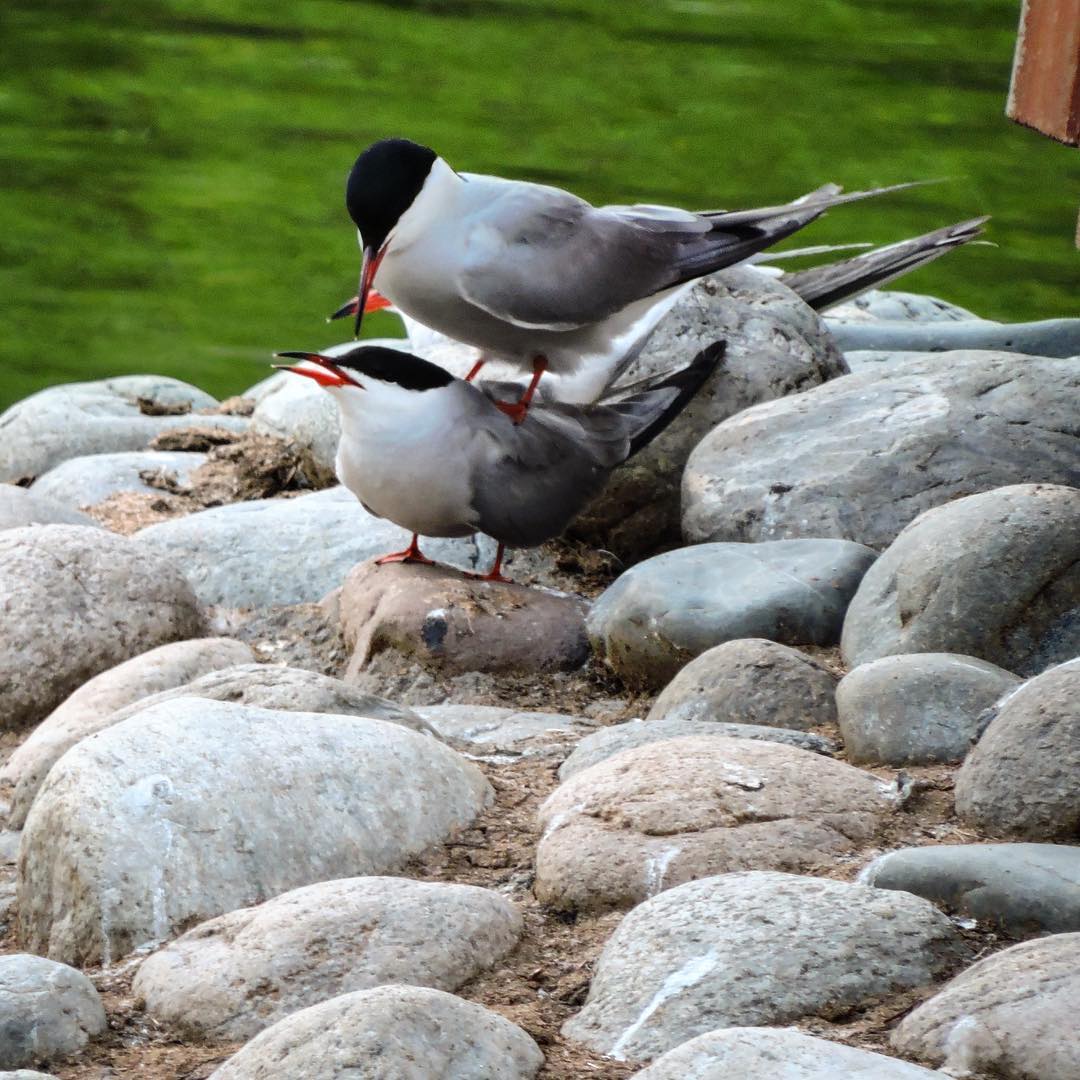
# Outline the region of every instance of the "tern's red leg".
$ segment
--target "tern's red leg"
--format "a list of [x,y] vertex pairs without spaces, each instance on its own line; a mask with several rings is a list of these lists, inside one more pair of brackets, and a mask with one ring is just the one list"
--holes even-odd
[[486,363],[487,361],[485,357],[480,357],[476,362],[465,377],[465,382],[471,382],[479,373]]
[[533,368],[533,376],[527,389],[518,402],[512,404],[503,402],[495,402],[496,406],[513,420],[514,424],[519,424],[524,420],[540,379],[547,369],[547,359],[542,356],[538,356],[534,359]]
[[414,562],[429,565],[434,565],[433,561],[422,554],[418,545],[418,534],[413,533],[409,548],[402,551],[388,554],[375,560],[377,566],[392,563],[399,563]]
[[478,580],[499,582],[506,583],[512,583],[511,579],[503,575],[501,571],[501,566],[505,548],[505,544],[499,541],[494,563],[490,571],[485,575],[472,574],[466,575]]

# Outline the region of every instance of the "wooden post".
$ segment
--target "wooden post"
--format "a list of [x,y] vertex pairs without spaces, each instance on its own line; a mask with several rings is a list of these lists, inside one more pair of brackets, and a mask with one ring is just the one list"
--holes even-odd
[[1006,114],[1010,118],[1070,145],[1080,145],[1080,0],[1024,0],[1021,15]]

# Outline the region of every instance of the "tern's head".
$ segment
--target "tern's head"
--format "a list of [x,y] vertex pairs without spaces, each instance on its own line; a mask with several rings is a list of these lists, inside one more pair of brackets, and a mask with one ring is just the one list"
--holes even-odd
[[408,353],[388,348],[373,346],[358,346],[346,352],[333,357],[311,352],[280,352],[278,357],[304,361],[303,365],[277,365],[283,369],[310,378],[334,394],[344,416],[349,417],[408,407],[412,408],[426,392],[446,387],[455,381],[455,377],[439,366]]

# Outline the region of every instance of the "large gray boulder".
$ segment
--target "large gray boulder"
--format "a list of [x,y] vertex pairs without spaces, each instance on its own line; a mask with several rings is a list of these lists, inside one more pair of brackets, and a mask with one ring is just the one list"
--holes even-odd
[[979,319],[975,314],[948,301],[929,295],[890,289],[873,289],[828,309],[824,320],[832,333],[836,324],[865,323],[942,323],[964,322]]
[[10,953],[0,957],[0,1068],[11,1069],[77,1053],[106,1028],[106,1014],[96,990],[86,975],[66,965],[38,956]]
[[343,994],[391,983],[425,986],[452,991],[510,951],[521,933],[522,921],[514,906],[493,891],[466,885],[420,882],[390,877],[364,877],[322,882],[289,892],[258,906],[228,913],[196,927],[141,963],[132,990],[154,1020],[189,1037],[219,1041],[246,1040],[293,1012]]
[[1080,1075],[1080,1039],[1075,1022],[1076,1005],[1080,998],[1080,933],[1054,935],[1016,945],[979,961],[952,980],[941,991],[905,1017],[893,1034],[892,1043],[898,1052],[928,1060],[954,1076],[989,1075],[1001,1080],[1073,1080]]
[[597,731],[598,723],[583,717],[554,713],[526,711],[494,706],[451,704],[420,706],[416,711],[448,744],[476,759],[502,763],[525,757],[565,757],[583,736],[590,736]]
[[[247,428],[246,418],[221,415],[191,415],[190,411],[216,406],[215,399],[194,387],[174,379],[150,375],[132,375],[92,382],[57,385],[40,391],[16,403],[0,416],[0,481],[38,477],[68,459],[86,455],[144,449],[157,435],[168,430],[199,424],[235,431]],[[170,414],[167,409],[188,408],[186,413]],[[140,408],[140,398],[148,403]]]
[[952,653],[910,653],[884,657],[856,667],[840,682],[835,695],[847,760],[895,765],[936,763],[961,760],[981,733],[981,713],[1022,682],[1017,676],[985,661]]
[[492,795],[480,770],[437,740],[380,720],[274,710],[182,697],[152,707],[77,744],[52,768],[28,815],[19,852],[19,938],[29,949],[74,963],[108,962],[144,944],[163,941],[191,924],[333,876],[374,874],[393,869],[472,821]]
[[[727,343],[722,364],[679,417],[656,440],[613,475],[604,490],[571,527],[571,532],[626,559],[638,559],[679,537],[678,484],[684,466],[696,444],[720,422],[754,404],[800,391],[844,373],[847,368],[818,315],[786,286],[747,268],[732,268],[697,282],[675,302],[622,380],[628,382],[683,365],[700,352],[719,341]],[[594,386],[573,393],[569,387],[558,391],[569,400],[592,400],[600,387]]]
[[340,432],[339,411],[333,396],[309,378],[282,372],[282,377],[274,382],[259,399],[251,418],[251,428],[257,432],[287,438],[309,451],[315,463],[328,473],[333,475]]
[[96,527],[97,523],[90,517],[42,495],[9,483],[0,483],[0,531],[35,524],[72,524]]
[[798,537],[840,537],[883,548],[919,513],[954,499],[1005,485],[1035,482],[1080,486],[1080,432],[1076,430],[1074,404],[1080,392],[1080,360],[1033,357],[1020,360],[1011,353],[960,352],[871,367],[797,395],[751,408],[720,425],[698,445],[687,465],[683,483],[683,529],[688,541],[757,541]]
[[989,832],[1019,835],[1032,839],[1074,841],[1080,829],[1080,788],[1076,782],[1080,772],[1080,658],[1043,672],[997,703],[984,733],[964,763],[956,779],[956,809],[963,820]]
[[682,548],[653,557],[623,573],[595,602],[585,623],[595,651],[628,685],[663,687],[690,659],[727,640],[760,637],[787,644],[831,645],[837,643],[849,601],[876,556],[870,549],[847,541],[805,539],[757,544],[705,544]]
[[1052,485],[1022,484],[973,495],[927,511],[910,524],[866,574],[848,610],[841,643],[844,660],[851,669],[884,656],[903,653],[950,652],[981,658],[1020,675],[1034,674],[1080,653],[1080,489]]
[[768,726],[804,730],[836,722],[835,677],[822,665],[804,653],[769,640],[752,638],[732,640],[707,650],[682,668],[655,700],[647,720],[692,720]]
[[818,1038],[790,1029],[743,1027],[729,1027],[700,1035],[661,1056],[647,1068],[633,1075],[632,1080],[947,1080],[945,1074],[880,1054]]
[[891,791],[879,778],[845,764],[779,743],[705,736],[670,739],[625,750],[570,777],[543,803],[538,816],[543,833],[537,849],[535,893],[542,903],[563,910],[593,910],[628,906],[691,879],[724,872],[749,869],[804,870],[826,862],[870,840],[895,806]]
[[974,350],[1019,354],[1035,357],[1070,358],[1080,356],[1080,318],[1062,318],[1023,323],[1001,323],[975,318],[970,320],[921,322],[886,320],[859,322],[829,321],[829,327],[838,345],[845,353],[850,350],[903,350],[929,352],[969,351]]
[[559,777],[562,782],[568,780],[577,773],[628,749],[670,739],[695,736],[700,737],[740,738],[779,743],[830,756],[837,752],[836,744],[820,735],[792,729],[755,724],[729,723],[717,721],[664,718],[645,721],[637,720],[605,727],[580,739],[573,751],[560,766]]
[[0,771],[0,788],[6,789],[10,797],[8,829],[21,829],[32,801],[51,767],[70,747],[82,739],[110,725],[117,710],[163,690],[182,686],[211,671],[253,661],[255,656],[246,644],[226,638],[206,638],[169,643],[150,650],[103,672],[82,685],[31,732],[25,741],[14,750]]
[[159,490],[146,483],[142,478],[141,473],[163,471],[174,476],[180,484],[188,483],[193,472],[207,460],[207,454],[182,451],[128,451],[124,452],[95,454],[68,459],[38,478],[32,486],[32,491],[71,508],[96,504],[118,492],[154,492]]
[[407,1080],[437,1077],[441,1080],[531,1080],[543,1063],[543,1054],[526,1032],[488,1009],[436,989],[392,985],[347,994],[293,1014],[256,1037],[210,1076],[210,1080]]
[[20,729],[40,721],[81,685],[99,673],[157,645],[198,636],[205,630],[203,614],[176,561],[138,542],[100,529],[74,525],[45,525],[0,531],[0,729]]
[[[409,535],[404,529],[368,513],[346,488],[339,486],[289,499],[261,499],[216,507],[146,527],[135,534],[142,542],[182,559],[191,584],[203,604],[239,608],[263,608],[317,601],[341,584],[349,570],[358,563],[408,546]],[[469,570],[488,569],[486,546],[482,551],[472,539],[424,541],[423,550],[429,557]]]
[[1080,931],[1080,848],[1064,844],[991,844],[938,845],[901,849],[879,857],[862,871],[859,880],[866,885],[910,892],[999,928],[1014,937]]
[[584,1008],[562,1026],[564,1035],[616,1060],[647,1060],[712,1029],[749,1025],[780,1025],[808,1016],[833,1014],[864,1006],[876,996],[928,984],[963,956],[964,948],[952,923],[927,901],[911,895],[826,879],[767,872],[732,873],[688,883],[642,903],[625,917],[600,954]]

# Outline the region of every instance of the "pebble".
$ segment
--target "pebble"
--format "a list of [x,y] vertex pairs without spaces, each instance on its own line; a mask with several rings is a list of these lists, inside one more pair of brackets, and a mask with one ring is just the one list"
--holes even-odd
[[648,714],[648,720],[690,720],[773,726],[786,729],[805,730],[837,722],[835,698],[836,679],[825,667],[804,653],[762,638],[728,641],[705,651],[687,664],[661,692]]
[[982,660],[951,653],[909,653],[883,657],[855,668],[838,684],[836,701],[847,760],[857,763],[882,763],[892,765],[919,765],[961,760],[981,733],[980,714],[1022,682],[1017,676]]
[[933,997],[904,1018],[892,1036],[892,1044],[899,1052],[927,1060],[954,1076],[991,1075],[999,1080],[1075,1080],[1080,1074],[1080,1038],[1074,1021],[1080,994],[1080,934],[1070,932],[1024,942],[987,957],[962,972]]
[[436,989],[392,985],[346,994],[293,1014],[259,1035],[211,1075],[210,1080],[426,1080],[532,1080],[543,1063],[543,1054],[526,1032],[494,1012]]
[[52,765],[72,746],[82,739],[110,725],[117,710],[165,689],[182,686],[210,671],[254,660],[251,649],[240,642],[225,638],[204,638],[170,643],[150,650],[101,673],[82,685],[33,730],[25,741],[15,749],[0,771],[0,787],[9,789],[11,804],[7,825],[12,829],[21,829],[33,800]]
[[114,494],[122,492],[147,492],[160,493],[160,489],[146,483],[140,475],[144,472],[164,472],[171,475],[181,484],[189,484],[192,473],[207,460],[207,454],[181,451],[130,451],[88,455],[67,460],[38,478],[31,487],[32,491],[70,507],[77,507],[98,504]]
[[68,966],[43,957],[19,953],[0,955],[0,1068],[12,1069],[78,1053],[107,1026],[105,1011],[95,988],[87,976]]
[[670,551],[642,562],[622,574],[594,603],[586,624],[595,651],[628,685],[659,688],[672,679],[686,663],[716,645],[737,639],[761,637],[787,644],[835,645],[838,641],[847,605],[876,554],[864,546],[845,541],[807,539],[756,544],[702,544]]
[[945,1074],[880,1054],[814,1037],[791,1029],[743,1027],[730,1027],[700,1035],[663,1055],[647,1068],[634,1074],[631,1080],[947,1080]]
[[0,676],[0,729],[24,729],[43,719],[76,689],[94,676],[146,650],[165,643],[199,636],[205,629],[203,614],[176,561],[133,540],[96,528],[73,525],[45,525],[6,530],[0,534]]
[[464,672],[536,672],[579,669],[590,656],[584,621],[584,604],[578,598],[521,585],[472,580],[446,567],[411,564],[378,565],[369,561],[354,568],[345,580],[339,602],[342,633],[352,655],[345,679],[355,678],[378,654],[389,651],[405,661],[413,660],[448,675]]
[[849,669],[895,653],[956,652],[988,661],[1017,674],[1030,675],[1080,654],[1080,489],[1044,484],[1022,484],[974,494],[923,513],[902,532],[864,577],[849,608],[843,629],[842,654]]
[[27,817],[20,853],[18,893],[20,939],[28,948],[72,963],[111,962],[144,945],[161,942],[194,923],[333,876],[375,874],[393,869],[472,822],[493,795],[480,770],[437,740],[373,718],[271,710],[194,698],[180,698],[158,704],[77,744],[52,768]]
[[32,525],[69,524],[98,527],[96,522],[88,516],[61,504],[36,492],[8,483],[0,483],[0,531]]
[[158,435],[167,430],[190,427],[195,424],[237,431],[247,429],[247,418],[222,415],[148,415],[140,409],[139,399],[148,399],[152,409],[189,405],[193,411],[217,405],[215,399],[194,387],[174,379],[151,375],[135,375],[83,383],[71,383],[49,387],[18,402],[0,416],[0,482],[40,476],[67,460],[87,455],[144,449]]
[[752,407],[722,423],[698,444],[687,464],[683,482],[683,530],[687,542],[758,541],[800,537],[839,537],[884,549],[921,511],[1003,485],[1034,482],[1080,486],[1080,434],[1075,425],[1075,402],[1080,394],[1080,356],[1067,360],[1032,357],[1019,362],[1013,353],[956,352],[868,368],[796,395]]
[[572,776],[547,799],[538,813],[542,836],[536,852],[536,897],[544,904],[560,910],[599,910],[626,907],[694,878],[744,869],[804,870],[848,853],[872,837],[895,805],[888,787],[876,777],[844,763],[778,743],[711,736],[670,739],[625,750]]
[[[694,283],[677,300],[621,380],[628,383],[662,370],[675,369],[718,340],[726,341],[726,356],[716,372],[663,434],[613,474],[604,490],[570,529],[593,546],[615,552],[621,559],[635,561],[679,539],[679,479],[694,446],[722,421],[748,407],[818,385],[848,370],[820,317],[789,288],[748,268],[731,268]],[[599,387],[560,387],[558,393],[566,400],[592,400]]]
[[951,967],[966,950],[950,920],[925,900],[911,895],[821,878],[753,871],[706,878],[667,891],[635,907],[622,921],[600,954],[584,1008],[564,1024],[562,1034],[596,1052],[621,1060],[650,1059],[713,1029],[747,1025],[780,1025],[808,1016],[842,1015],[878,996],[925,985]]
[[624,750],[664,740],[691,736],[752,739],[780,743],[829,756],[837,752],[837,745],[823,736],[807,732],[771,726],[703,720],[690,720],[665,718],[657,720],[637,720],[605,727],[581,739],[560,767],[559,778],[563,782],[578,773]]
[[949,910],[973,917],[1014,937],[1080,931],[1080,848],[1063,844],[993,843],[987,844],[943,845],[903,849],[878,857],[861,872],[860,882],[880,888],[899,889],[924,897]]
[[187,1038],[216,1041],[246,1040],[295,1011],[344,994],[393,982],[452,991],[510,952],[520,936],[523,921],[513,905],[493,891],[466,885],[418,882],[394,877],[364,877],[321,882],[286,893],[260,905],[226,914],[199,925],[143,961],[131,989],[153,1019]]
[[1034,677],[995,705],[988,725],[956,777],[956,811],[964,821],[988,832],[1017,835],[1036,840],[1075,841],[1080,830],[1080,789],[1076,780],[1080,774],[1080,657]]

